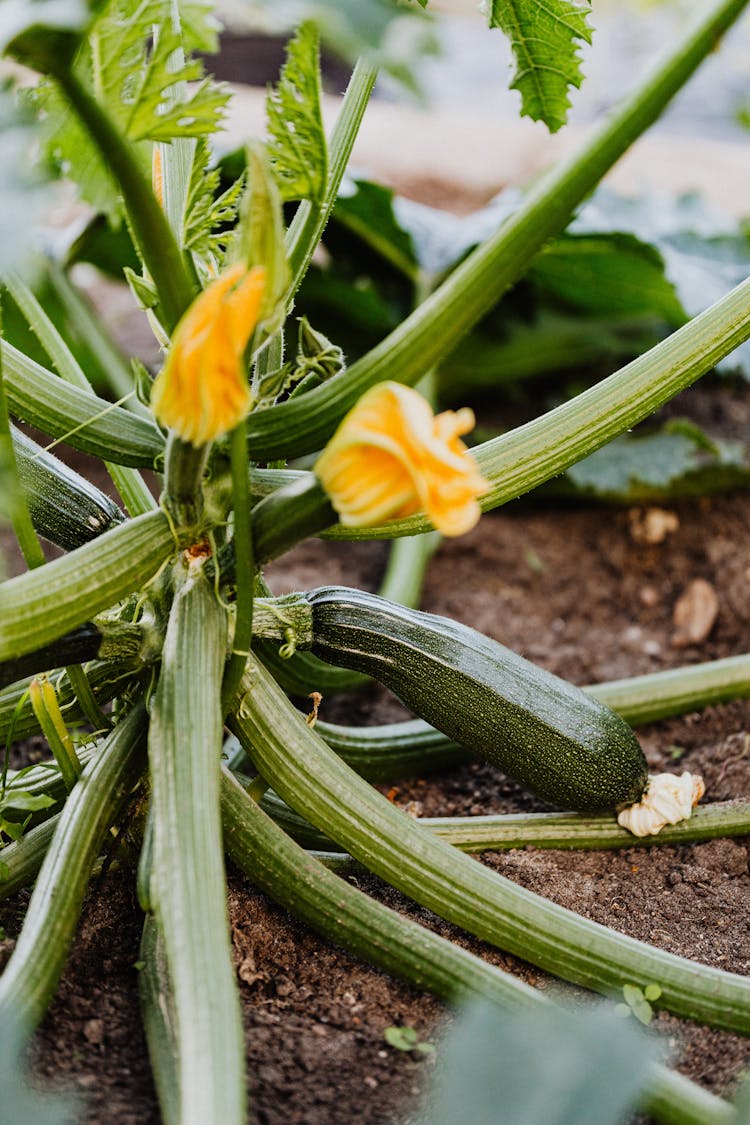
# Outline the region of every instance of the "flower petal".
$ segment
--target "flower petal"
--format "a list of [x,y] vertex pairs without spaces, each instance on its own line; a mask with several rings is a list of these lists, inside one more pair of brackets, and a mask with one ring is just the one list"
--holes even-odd
[[367,392],[342,423],[317,462],[316,471],[342,520],[347,526],[369,526],[424,510],[437,528],[445,535],[460,535],[474,526],[481,513],[477,499],[488,487],[459,435],[467,433],[474,425],[473,412],[467,408],[434,416],[426,400],[411,388],[388,381]]
[[176,327],[166,364],[153,385],[151,403],[156,418],[164,425],[172,429],[184,440],[196,446],[204,445],[234,428],[250,408],[251,396],[243,364],[244,351],[256,324],[265,285],[265,270],[259,266],[249,271],[239,263],[226,270],[197,297]]

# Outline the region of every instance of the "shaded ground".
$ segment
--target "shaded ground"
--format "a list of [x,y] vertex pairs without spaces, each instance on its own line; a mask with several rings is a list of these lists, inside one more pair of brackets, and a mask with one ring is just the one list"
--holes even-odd
[[[548,668],[582,684],[747,651],[750,613],[750,496],[740,495],[672,505],[679,524],[659,545],[636,542],[630,512],[590,508],[510,507],[483,520],[479,528],[461,540],[444,544],[430,570],[423,604],[479,628]],[[435,1062],[387,1047],[382,1031],[392,1024],[410,1025],[429,1039],[442,1015],[441,1005],[352,960],[295,924],[234,872],[230,876],[230,915],[245,1021],[254,1120],[265,1125],[359,1122],[382,1125],[411,1120]],[[696,960],[742,973],[750,970],[750,881],[746,840],[600,854],[522,850],[484,857],[496,871],[600,922]],[[39,1076],[66,1080],[85,1098],[84,1122],[126,1125],[159,1121],[138,1015],[136,964],[141,923],[130,872],[109,873],[91,888],[83,923],[57,998],[36,1039],[35,1056]],[[737,702],[643,729],[642,742],[652,766],[698,770],[705,775],[709,800],[746,797],[750,789],[750,703]],[[399,782],[392,797],[399,805],[418,800],[425,815],[478,814],[540,807],[490,768],[471,762],[447,776]],[[277,591],[342,580],[376,586],[386,556],[381,545],[329,545],[310,541],[275,565],[270,574]],[[657,1020],[682,1070],[712,1089],[725,1092],[750,1061],[747,1041],[662,1014]],[[674,648],[674,603],[696,577],[708,581],[718,596],[719,614],[709,636],[697,647]],[[695,389],[674,408],[733,435],[748,420],[750,394],[726,387]],[[335,721],[376,723],[402,715],[399,702],[376,690],[323,702],[321,716]],[[450,936],[458,932],[371,879],[360,885]],[[465,944],[544,987],[543,975],[472,940]],[[17,933],[27,895],[0,905],[0,922],[10,939]]]

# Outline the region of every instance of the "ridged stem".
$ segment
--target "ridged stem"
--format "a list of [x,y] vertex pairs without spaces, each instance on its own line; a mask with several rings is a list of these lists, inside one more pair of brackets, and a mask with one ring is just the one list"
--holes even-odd
[[[72,282],[66,269],[56,261],[51,259],[46,262],[46,277],[55,295],[59,300],[96,363],[101,381],[110,388],[115,397],[122,397],[133,389],[133,376],[129,365],[108,333],[106,326],[93,310],[79,290]],[[148,415],[147,408],[136,400],[130,400],[130,407],[137,413]]]
[[[5,384],[5,376],[2,352],[0,352],[0,459],[6,479],[3,484],[3,493],[0,497],[0,519],[10,518],[20,549],[27,566],[32,569],[43,565],[46,560],[33,525],[25,493],[21,484],[16,455],[12,438]],[[2,310],[0,306],[0,335],[2,330]]]
[[235,622],[231,654],[225,670],[222,691],[222,706],[225,713],[231,703],[240,681],[246,658],[252,644],[253,630],[255,572],[253,532],[251,527],[249,467],[245,425],[244,421],[235,428],[230,437],[230,456],[233,490],[233,542],[235,561]]
[[0,1019],[17,1018],[32,1028],[40,1021],[54,993],[75,931],[91,869],[102,845],[108,828],[113,824],[140,775],[144,760],[146,711],[139,706],[116,727],[87,767],[60,814],[55,833],[42,865],[15,948],[0,980]]
[[34,882],[56,831],[60,816],[59,812],[32,828],[25,831],[20,839],[9,844],[0,851],[0,899],[6,898]]
[[61,67],[54,75],[75,114],[99,151],[121,190],[129,222],[141,257],[156,285],[165,328],[170,334],[195,295],[180,249],[162,209],[141,169],[129,143],[69,67]]
[[[750,832],[750,801],[716,803],[698,807],[690,819],[673,826],[667,825],[657,835],[640,838],[619,827],[613,815],[587,816],[565,812],[502,814],[481,816],[417,818],[414,822],[462,851],[476,853],[526,847],[578,850],[612,850],[639,847],[675,846],[719,838],[743,836]],[[292,838],[306,848],[322,852],[330,851],[335,846],[328,837],[295,812],[270,790],[262,797],[261,806]]]
[[153,701],[149,742],[153,811],[153,858],[149,894],[164,941],[166,961],[173,988],[180,1091],[180,1120],[183,1125],[220,1122],[224,1125],[245,1125],[244,1042],[229,939],[219,800],[219,776],[222,741],[221,685],[226,651],[226,616],[201,569],[194,568],[178,591],[173,604],[164,647],[159,685]]
[[197,448],[190,443],[184,441],[172,432],[168,438],[165,455],[164,488],[164,503],[177,529],[191,539],[197,539],[203,514],[202,482],[209,449],[208,445]]
[[358,59],[343,98],[340,110],[331,134],[329,146],[329,170],[324,199],[316,205],[304,200],[298,207],[286,236],[286,245],[292,276],[286,300],[291,301],[305,275],[332,211],[377,75],[377,70],[362,59]]
[[434,293],[368,354],[349,368],[345,375],[290,401],[255,413],[249,424],[250,447],[259,461],[298,456],[322,447],[340,418],[369,387],[388,377],[413,386],[422,374],[439,361],[522,274],[549,238],[565,228],[575,209],[635,139],[651,125],[745,7],[747,0],[722,0],[712,6],[655,68],[645,82],[587,138],[580,148],[531,188],[519,209],[489,239],[469,255]]
[[432,557],[440,544],[441,535],[434,531],[422,536],[401,538],[394,540],[390,547],[388,561],[383,579],[378,590],[379,596],[410,608],[419,608],[427,568]]
[[[38,732],[39,727],[27,695],[31,677],[26,677],[0,692],[0,745],[4,744],[10,732],[15,739],[21,739]],[[108,662],[93,662],[86,666],[86,672],[96,700],[102,705],[110,701],[116,696],[124,693],[137,676],[140,669],[133,663],[116,664]],[[76,723],[84,717],[75,692],[64,674],[55,683],[60,708],[65,723]]]
[[262,565],[278,557],[297,543],[308,537],[316,535],[337,522],[337,516],[323,487],[315,475],[310,473],[291,482],[268,496],[252,509],[252,530],[257,565]]
[[663,989],[660,1005],[680,1014],[742,1033],[750,1033],[750,980],[678,957],[583,918],[500,877],[433,836],[372,789],[335,756],[292,707],[267,672],[251,660],[232,728],[264,777],[288,804],[371,870],[416,901],[487,941],[568,980],[609,994],[629,982],[642,986],[657,980]]
[[6,342],[2,341],[3,370],[10,409],[15,416],[79,450],[120,465],[153,468],[155,463],[164,454],[164,439],[153,423],[62,380]]
[[[19,277],[11,277],[5,280],[8,290],[53,363],[61,379],[87,392],[92,392],[91,383],[64,339],[34,294]],[[105,462],[109,474],[120,493],[130,515],[135,516],[155,508],[156,503],[140,475],[135,469],[124,467],[111,462]],[[133,378],[128,378],[127,385],[118,393],[127,395],[132,389]],[[140,413],[145,413],[145,408],[140,407]],[[79,323],[75,319],[76,329]]]
[[149,581],[177,547],[168,519],[159,509],[122,524],[97,539],[38,569],[0,583],[0,662],[15,659],[48,643],[114,604]]
[[590,850],[679,845],[726,837],[742,836],[750,833],[750,801],[737,802],[720,802],[696,808],[689,820],[663,827],[658,835],[639,838],[619,826],[613,815],[589,817],[571,813],[547,813],[445,818],[420,818],[419,823],[462,851],[475,852],[526,847]]
[[[226,846],[231,859],[259,887],[277,903],[337,945],[418,988],[427,989],[451,1003],[478,996],[487,997],[504,1009],[549,1005],[550,1001],[521,981],[365,895],[347,881],[339,878],[291,841],[245,793],[231,775],[224,771],[221,790]],[[655,1064],[648,1081],[646,1103],[658,1121],[683,1125],[726,1125],[736,1118],[730,1106],[682,1077]]]
[[178,1125],[180,1118],[180,1101],[177,1040],[174,1019],[174,997],[167,963],[164,937],[153,917],[147,914],[144,924],[139,955],[143,964],[138,980],[141,1009],[151,1064],[164,1125]]

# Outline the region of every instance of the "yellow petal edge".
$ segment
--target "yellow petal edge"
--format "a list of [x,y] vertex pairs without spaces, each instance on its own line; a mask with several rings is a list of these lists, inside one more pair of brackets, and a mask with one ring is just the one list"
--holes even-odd
[[181,438],[198,448],[230,431],[246,416],[252,400],[243,362],[244,351],[256,325],[265,285],[265,269],[259,266],[248,270],[239,262],[221,273],[193,302],[177,325],[165,365],[153,384],[151,404],[155,416],[161,424],[171,429]]
[[458,536],[472,529],[482,513],[477,500],[489,487],[460,437],[470,431],[475,424],[473,412],[467,408],[434,415],[427,401],[413,389],[389,380],[371,388],[349,412],[316,463],[315,470],[344,526],[365,527],[424,511],[439,532],[447,536]]

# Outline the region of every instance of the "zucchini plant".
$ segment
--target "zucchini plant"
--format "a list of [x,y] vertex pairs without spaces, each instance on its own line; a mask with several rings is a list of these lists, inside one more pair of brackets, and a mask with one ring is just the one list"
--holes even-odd
[[[219,126],[228,93],[205,76],[195,53],[216,47],[211,5],[165,0],[39,0],[30,6],[8,0],[0,11],[1,48],[40,76],[21,109],[0,90],[5,150],[17,156],[2,172],[11,223],[23,197],[36,204],[52,189],[22,155],[31,136],[93,209],[89,228],[128,245],[122,269],[165,355],[155,379],[135,361],[131,373],[101,324],[91,323],[63,263],[36,254],[32,230],[2,229],[4,293],[34,332],[50,365],[3,339],[0,402],[3,507],[28,568],[0,584],[0,721],[6,752],[0,795],[7,845],[0,853],[0,890],[6,895],[34,882],[26,921],[0,982],[0,1020],[20,1020],[29,1035],[52,999],[77,924],[88,879],[113,827],[133,819],[141,836],[136,888],[144,913],[142,1011],[165,1121],[245,1121],[244,1048],[230,955],[224,884],[224,852],[266,892],[327,936],[388,971],[452,1001],[480,994],[506,1008],[547,1004],[535,990],[367,897],[343,878],[355,861],[458,926],[565,979],[606,994],[659,980],[661,1007],[716,1026],[750,1034],[750,983],[742,976],[692,963],[578,917],[476,864],[462,852],[519,843],[615,847],[634,843],[612,814],[642,797],[649,778],[631,725],[750,693],[750,656],[580,691],[464,626],[396,604],[416,599],[436,535],[461,535],[486,512],[560,473],[654,411],[750,337],[750,282],[744,282],[634,361],[560,407],[469,452],[461,440],[474,426],[469,408],[437,413],[414,388],[521,275],[629,145],[648,128],[746,6],[744,0],[709,4],[643,83],[379,344],[348,367],[338,345],[307,324],[289,354],[294,298],[326,226],[377,74],[373,45],[356,61],[330,138],[321,125],[317,27],[307,21],[294,34],[277,88],[269,96],[269,145],[252,144],[234,181],[223,185],[208,142]],[[458,760],[467,750],[484,756],[564,810],[598,814],[412,822],[369,784]],[[490,22],[511,34],[525,110],[556,129],[564,121],[568,88],[580,80],[574,43],[589,36],[585,4],[551,0],[538,27],[528,0],[511,28],[503,4],[491,4]],[[274,599],[265,586],[263,568],[302,538],[394,540],[385,598],[337,587]],[[412,722],[362,732],[304,721],[289,694],[354,686],[370,677],[381,679],[417,713]],[[732,1108],[653,1061],[644,1100],[659,1121],[732,1121]],[[748,832],[750,814],[744,805],[707,807],[662,838],[687,840]],[[61,441],[103,460],[122,501],[118,505],[49,453]],[[40,277],[59,295],[89,347],[91,371],[33,290]],[[11,743],[42,729],[55,761],[14,775],[6,760]],[[17,428],[28,421],[51,439],[42,449]],[[94,732],[76,749],[68,728],[83,721]],[[389,3],[374,5],[381,20],[404,15]],[[39,535],[63,550],[46,562]],[[290,459],[313,456],[313,469],[289,468]],[[109,373],[113,401],[96,395]],[[158,474],[158,496],[148,485],[145,470]],[[551,49],[561,66],[544,66]]]

